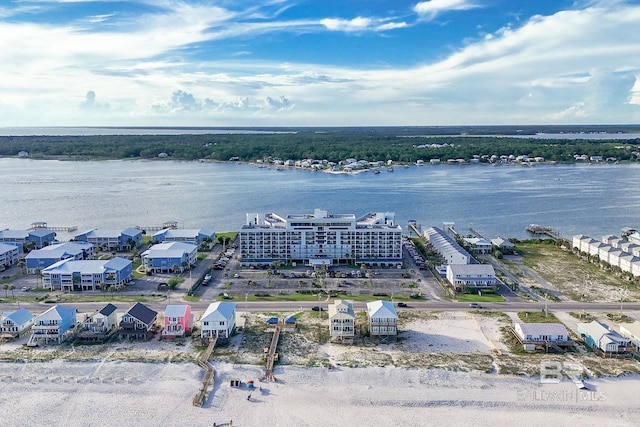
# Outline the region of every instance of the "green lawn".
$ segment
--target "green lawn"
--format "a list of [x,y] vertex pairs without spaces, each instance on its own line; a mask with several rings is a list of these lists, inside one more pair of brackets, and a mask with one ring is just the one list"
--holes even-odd
[[156,295],[129,295],[111,294],[107,293],[106,295],[91,295],[69,294],[60,295],[60,298],[54,297],[49,298],[45,302],[54,304],[55,303],[89,302],[110,302],[114,301],[123,302],[161,302],[165,300],[165,297]]
[[545,313],[541,311],[524,311],[522,312],[517,312],[518,316],[523,322],[528,323],[561,323],[556,317],[556,316],[551,313]]
[[[254,294],[248,294],[248,301],[289,301],[312,302],[318,302],[319,300],[317,295],[299,294],[279,295],[261,296],[257,296]],[[337,299],[341,299],[359,301],[390,300],[390,297],[367,295],[353,295],[339,294],[338,296],[330,297],[330,301]],[[245,300],[245,295],[235,295],[227,300],[233,300],[237,302],[241,302]],[[394,296],[394,301],[412,301],[413,299],[406,296]],[[327,297],[324,293],[320,299],[321,303],[326,301]],[[225,300],[220,294],[217,300]]]
[[460,302],[503,302],[504,298],[498,294],[485,294],[480,295],[474,294],[461,294],[456,296],[455,299]]

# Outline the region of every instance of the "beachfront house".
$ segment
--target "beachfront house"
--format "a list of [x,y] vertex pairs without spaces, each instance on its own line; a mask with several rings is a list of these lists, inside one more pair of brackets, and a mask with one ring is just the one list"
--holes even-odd
[[5,243],[0,243],[0,271],[10,267],[16,264],[19,260],[20,251],[18,247],[14,245]]
[[85,319],[82,325],[83,335],[82,333],[83,338],[89,339],[95,337],[96,339],[109,334],[118,328],[117,309],[115,305],[109,303]]
[[190,333],[193,325],[193,316],[191,312],[191,307],[187,305],[170,304],[166,306],[164,314],[164,326],[162,332],[162,336],[165,338],[173,338],[185,336],[186,333]]
[[586,345],[592,348],[597,349],[605,354],[613,354],[626,353],[629,345],[629,340],[615,331],[610,329],[603,324],[597,321],[593,321],[589,323],[578,323],[578,331],[582,337]]
[[328,309],[330,332],[330,337],[331,341],[352,342],[355,334],[355,313],[353,307],[353,301],[347,300],[335,300],[333,304],[329,304]]
[[195,265],[197,258],[197,245],[186,242],[168,242],[153,245],[147,250],[141,254],[143,267],[148,271],[159,273],[180,272],[184,272],[186,268]]
[[624,323],[620,324],[620,333],[625,337],[629,339],[634,346],[636,351],[640,351],[640,321],[636,321],[632,323]]
[[34,273],[38,270],[42,270],[54,264],[59,261],[67,259],[80,260],[86,260],[93,259],[94,255],[92,244],[84,242],[65,242],[50,245],[40,249],[34,250],[25,256],[25,260],[26,268],[28,273]]
[[75,290],[88,291],[92,291],[100,288],[105,289],[110,286],[124,285],[130,281],[132,276],[132,263],[130,260],[118,257],[107,260],[88,260],[76,261],[70,258],[58,262],[46,268],[41,271],[44,286],[48,287],[52,290],[71,291]]
[[514,330],[521,339],[527,341],[540,341],[563,342],[569,341],[569,335],[565,325],[558,323],[514,323]]
[[124,230],[102,229],[93,229],[77,235],[75,237],[75,241],[81,241],[90,243],[96,247],[99,247],[111,251],[126,251],[131,250],[142,243],[142,231],[135,228],[128,228]]
[[36,346],[43,343],[46,344],[52,342],[61,343],[65,338],[69,334],[74,330],[77,322],[76,317],[77,309],[74,307],[55,305],[44,312],[35,318],[32,328],[32,334],[27,344],[29,346]]
[[29,331],[34,323],[34,316],[30,312],[23,308],[19,308],[18,310],[7,312],[2,312],[0,319],[0,338],[14,338],[22,336]]
[[157,232],[152,235],[152,242],[160,243],[173,242],[185,242],[199,245],[204,241],[208,241],[215,243],[216,234],[213,230],[208,228],[196,229],[187,229],[167,228]]
[[231,302],[221,301],[210,304],[200,320],[201,332],[201,338],[211,338],[216,337],[225,339],[229,338],[232,334],[236,324],[236,304]]
[[446,278],[454,288],[456,292],[462,292],[468,289],[475,291],[491,290],[495,289],[496,281],[495,271],[492,265],[488,264],[447,264],[446,269]]
[[119,325],[119,331],[118,331],[120,338],[125,338],[131,340],[143,340],[145,341],[151,338],[155,332],[156,321],[158,313],[145,305],[139,302],[134,305],[123,315]]
[[529,351],[533,351],[539,346],[543,346],[548,351],[550,347],[561,350],[566,346],[574,345],[569,337],[569,333],[564,325],[559,323],[516,323],[512,326],[516,336],[523,345],[525,350]]
[[392,303],[388,301],[379,300],[367,303],[367,311],[369,327],[369,333],[372,337],[376,336],[381,337],[395,336],[397,333],[397,325],[398,315]]

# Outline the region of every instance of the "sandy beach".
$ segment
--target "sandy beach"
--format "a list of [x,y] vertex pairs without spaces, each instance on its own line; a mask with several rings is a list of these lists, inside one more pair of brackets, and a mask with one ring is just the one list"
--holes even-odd
[[[194,361],[198,353],[191,339],[180,342],[154,340],[147,342],[122,342],[97,346],[49,346],[33,350],[23,348],[21,340],[0,346],[4,362],[0,362],[0,394],[6,399],[0,407],[0,424],[4,426],[46,425],[51,426],[197,426],[228,425],[232,419],[234,426],[323,426],[530,425],[640,425],[640,374],[593,377],[587,371],[587,390],[580,389],[567,378],[556,384],[541,383],[538,375],[532,375],[540,359],[510,355],[502,340],[501,327],[508,322],[508,317],[455,312],[412,315],[403,322],[401,336],[394,342],[351,346],[330,343],[311,345],[303,332],[288,333],[279,347],[280,358],[275,369],[276,382],[259,382],[264,367],[259,366],[262,343],[254,340],[269,337],[267,332],[241,332],[214,353],[215,383],[202,407],[194,407],[192,401],[201,386],[204,372]],[[579,362],[611,365],[617,362],[583,358]],[[252,316],[252,324],[261,326],[264,316]],[[231,387],[234,377],[242,382],[241,387]],[[252,380],[256,383],[253,391],[245,386]],[[326,362],[320,368],[316,363],[319,359]]]
[[[591,380],[592,391],[579,390],[568,380],[555,384],[540,384],[537,378],[446,371],[441,369],[411,369],[390,367],[348,368],[329,369],[281,366],[276,369],[277,383],[262,383],[257,380],[263,370],[256,366],[224,364],[214,364],[216,371],[216,386],[201,408],[192,406],[192,400],[200,385],[202,372],[196,365],[184,363],[80,362],[53,361],[42,363],[0,363],[0,391],[6,400],[0,407],[0,417],[3,426],[47,425],[52,426],[188,426],[228,425],[233,419],[233,426],[339,426],[352,425],[375,426],[476,425],[607,425],[632,426],[640,424],[640,410],[637,397],[640,390],[640,376]],[[230,378],[240,378],[244,383],[252,378],[263,391],[231,387]]]

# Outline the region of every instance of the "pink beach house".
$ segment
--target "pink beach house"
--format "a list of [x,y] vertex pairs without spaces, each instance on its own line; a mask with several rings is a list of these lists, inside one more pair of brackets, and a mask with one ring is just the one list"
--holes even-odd
[[186,333],[191,331],[193,323],[193,316],[191,312],[191,307],[188,305],[167,305],[164,314],[164,327],[161,335],[165,338],[183,337]]

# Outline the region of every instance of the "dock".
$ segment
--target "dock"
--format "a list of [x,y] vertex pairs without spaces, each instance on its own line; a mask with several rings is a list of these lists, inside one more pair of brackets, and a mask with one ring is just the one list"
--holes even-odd
[[43,229],[52,230],[50,231],[70,232],[77,231],[79,227],[75,226],[50,226],[45,222],[35,222],[31,224],[30,230]]
[[542,235],[546,235],[554,239],[559,239],[561,237],[558,231],[549,226],[544,226],[536,224],[531,224],[525,228],[527,232],[534,234]]
[[177,229],[178,227],[178,222],[176,221],[166,221],[160,226],[142,226],[138,225],[133,228],[140,230],[144,230],[148,232],[156,231],[160,231],[166,229]]
[[205,372],[203,380],[203,384],[199,391],[193,400],[193,405],[196,406],[201,407],[207,395],[209,388],[214,385],[214,379],[215,371],[208,361],[215,347],[217,341],[217,337],[210,339],[208,347],[201,355],[198,360],[198,364]]

